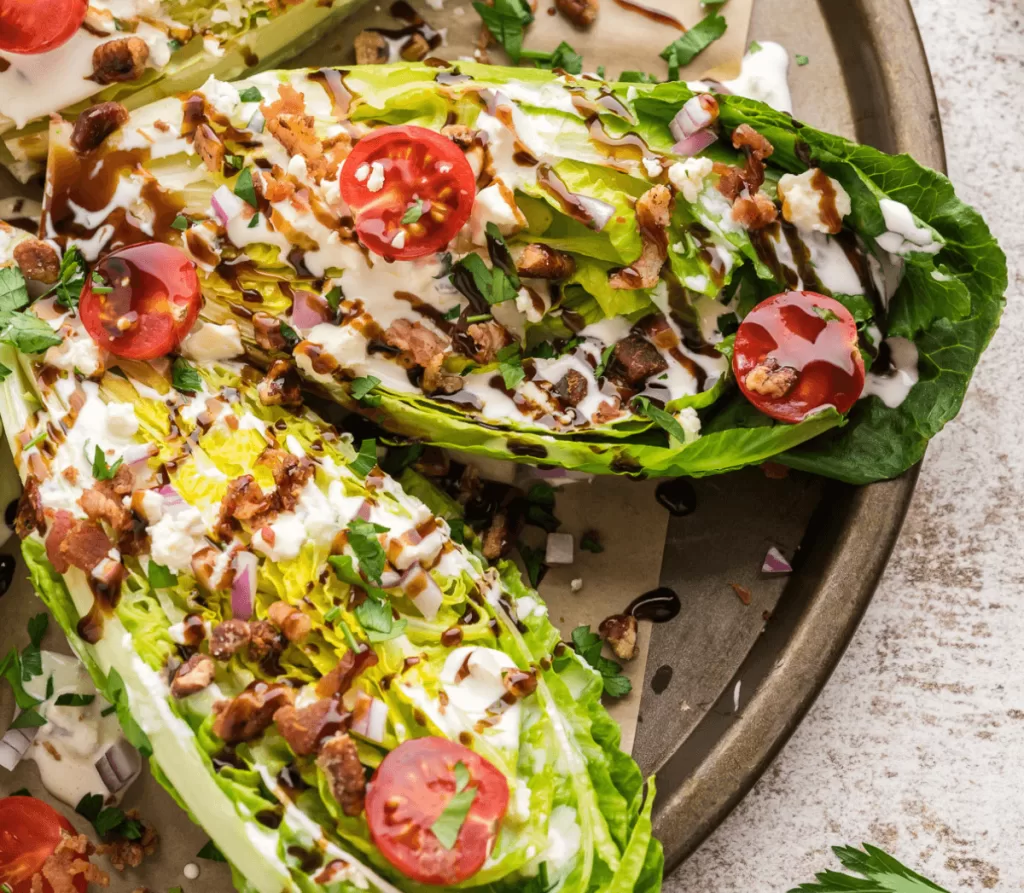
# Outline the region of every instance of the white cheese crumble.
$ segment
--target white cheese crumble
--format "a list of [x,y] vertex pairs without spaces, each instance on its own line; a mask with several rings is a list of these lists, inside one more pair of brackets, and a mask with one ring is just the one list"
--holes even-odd
[[190,572],[192,556],[205,545],[206,528],[199,510],[188,504],[173,513],[166,513],[154,524],[147,527],[147,533],[152,544],[151,559],[157,563],[167,567],[175,573]]
[[138,432],[139,422],[133,404],[112,402],[107,405],[107,428],[110,434],[116,437],[125,438],[132,437]]
[[377,161],[371,162],[369,175],[366,182],[367,189],[372,192],[378,192],[383,188],[385,179],[385,171],[382,163]]
[[475,245],[486,245],[486,227],[488,223],[494,223],[503,235],[509,235],[524,226],[525,218],[515,203],[511,190],[500,181],[497,180],[478,192],[474,202],[469,223],[471,239]]
[[209,363],[234,358],[241,354],[243,350],[239,329],[233,321],[223,324],[200,322],[182,342],[181,349],[185,355],[201,363]]
[[[800,230],[819,232],[825,234],[838,232],[823,219],[821,203],[825,194],[813,184],[821,170],[813,168],[798,175],[784,174],[778,184],[778,192],[782,202],[782,216]],[[840,219],[845,218],[852,210],[850,196],[837,180],[827,177],[835,195],[835,210]]]
[[710,158],[702,157],[693,157],[671,165],[668,172],[669,180],[686,201],[692,204],[696,202],[703,188],[705,179],[713,171],[713,163]]
[[202,87],[201,91],[205,98],[218,113],[230,118],[240,102],[239,92],[233,85],[219,80],[212,75]]

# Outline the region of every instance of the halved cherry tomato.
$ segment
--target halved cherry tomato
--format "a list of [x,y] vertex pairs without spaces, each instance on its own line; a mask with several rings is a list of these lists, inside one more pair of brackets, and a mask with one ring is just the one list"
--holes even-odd
[[744,319],[737,330],[733,353],[733,370],[744,396],[762,412],[780,421],[800,422],[815,410],[831,405],[841,413],[848,412],[862,392],[865,380],[865,367],[859,350],[856,323],[849,311],[838,301],[816,293],[792,291],[780,294],[761,302]]
[[88,9],[88,0],[0,0],[0,51],[22,54],[39,54],[58,47],[67,42],[82,24]]
[[[427,737],[406,741],[385,757],[371,780],[366,800],[366,816],[373,841],[387,860],[409,878],[424,884],[448,886],[467,880],[482,867],[492,847],[508,805],[509,791],[506,777],[487,760],[460,744],[442,738]],[[470,775],[465,789],[475,788],[477,793],[451,850],[445,848],[431,829],[457,791],[455,768],[461,761]]]
[[[0,799],[0,884],[7,884],[14,893],[31,893],[31,877],[40,871],[44,863],[60,842],[62,831],[73,835],[77,832],[65,818],[41,800],[25,796],[12,796]],[[80,876],[75,876],[74,887],[81,893],[86,890],[86,881]],[[50,883],[43,881],[43,893],[53,893]]]
[[99,346],[120,357],[145,360],[161,357],[176,348],[194,324],[200,308],[201,296],[194,262],[177,248],[162,243],[146,242],[119,249],[100,259],[82,292],[79,310],[85,328]]
[[407,259],[435,253],[447,245],[469,218],[476,191],[473,171],[463,152],[451,141],[430,129],[409,125],[383,127],[359,140],[345,161],[340,180],[341,195],[354,213],[358,237],[371,251],[390,258]]

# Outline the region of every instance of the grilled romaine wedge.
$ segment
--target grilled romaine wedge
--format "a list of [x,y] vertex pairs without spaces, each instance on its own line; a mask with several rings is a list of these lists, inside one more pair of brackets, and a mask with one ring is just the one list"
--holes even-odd
[[198,263],[208,321],[238,324],[250,357],[263,364],[290,356],[308,381],[399,435],[496,456],[602,473],[703,476],[774,458],[784,463],[857,483],[894,476],[921,458],[928,440],[958,411],[972,370],[1001,316],[1006,261],[978,213],[958,202],[947,179],[914,163],[812,129],[756,101],[694,93],[683,83],[625,84],[460,62],[454,66],[404,65],[263,74],[234,86],[211,80],[200,90],[140,109],[94,153],[75,153],[66,124],[54,125],[45,230],[92,253],[151,237],[181,245]]
[[[80,318],[50,295],[30,304],[18,266],[0,265],[6,306],[0,412],[25,487],[17,522],[33,584],[157,776],[230,862],[241,891],[423,890],[439,885],[481,890],[652,891],[661,886],[661,847],[650,835],[654,787],[619,747],[619,730],[601,705],[602,677],[562,642],[543,605],[509,562],[490,568],[462,538],[456,506],[410,470],[403,475],[420,499],[377,468],[374,442],[358,444],[305,407],[266,404],[262,373],[243,363],[112,360],[100,368]],[[6,233],[8,253],[35,240]],[[15,335],[35,329],[35,341]]]

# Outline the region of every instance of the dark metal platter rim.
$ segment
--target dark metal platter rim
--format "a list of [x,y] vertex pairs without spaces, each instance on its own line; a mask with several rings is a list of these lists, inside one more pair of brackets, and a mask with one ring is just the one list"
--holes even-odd
[[[791,580],[766,631],[739,668],[733,680],[764,674],[763,681],[724,734],[706,719],[658,766],[659,797],[654,816],[654,832],[665,847],[666,873],[678,867],[744,798],[781,750],[820,693],[847,648],[874,593],[900,532],[920,470],[920,464],[896,479],[858,488],[830,483],[801,548],[803,563]],[[865,113],[857,122],[857,139],[890,152],[908,152],[935,169],[946,170],[938,108],[926,55],[909,0],[817,0],[836,40],[849,90]],[[731,687],[723,699],[732,700]],[[693,749],[703,753],[695,760]]]

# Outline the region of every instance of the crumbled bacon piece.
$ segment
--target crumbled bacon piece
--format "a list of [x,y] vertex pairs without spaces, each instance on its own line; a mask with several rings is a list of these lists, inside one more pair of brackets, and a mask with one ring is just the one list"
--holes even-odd
[[341,707],[340,702],[334,698],[324,698],[302,708],[296,708],[291,705],[280,708],[274,715],[274,721],[280,732],[296,755],[304,756],[316,753],[320,742],[323,738],[349,726],[352,716]]
[[285,601],[277,601],[270,605],[267,612],[269,618],[282,632],[289,642],[300,642],[310,633],[312,626],[310,618],[303,612]]
[[389,60],[389,54],[387,41],[379,32],[368,30],[364,30],[357,35],[354,40],[354,49],[357,64],[386,64]]
[[221,622],[211,630],[209,649],[211,656],[218,660],[227,660],[249,644],[251,636],[249,624],[241,619],[230,619]]
[[302,406],[302,396],[300,380],[291,362],[283,359],[274,361],[264,377],[257,386],[257,391],[260,401],[266,405]]
[[246,474],[238,477],[229,482],[226,492],[222,500],[216,528],[218,535],[225,539],[231,538],[234,528],[234,520],[250,522],[257,518],[263,518],[272,508],[272,501],[263,491],[252,474]]
[[442,127],[440,133],[453,142],[462,149],[467,149],[471,147],[476,140],[476,131],[464,124],[450,124]]
[[755,367],[745,377],[744,384],[747,390],[760,395],[775,398],[785,397],[792,389],[798,380],[799,374],[792,366],[780,366],[774,358],[770,358]]
[[400,360],[408,367],[417,365],[425,367],[435,357],[444,353],[448,346],[447,341],[427,328],[420,322],[414,322],[401,318],[394,321],[383,334],[383,341],[401,352]]
[[660,271],[668,256],[668,241],[666,229],[670,221],[671,191],[665,186],[660,184],[651,188],[637,199],[635,208],[642,246],[640,257],[628,267],[612,272],[609,277],[609,285],[614,288],[631,289],[653,288],[658,283]]
[[718,175],[717,189],[730,203],[735,201],[745,187],[742,171],[738,168],[715,161],[713,165],[713,172]]
[[117,493],[114,481],[98,481],[93,487],[83,492],[79,500],[79,504],[90,519],[96,522],[106,522],[118,535],[131,530],[133,523],[131,511],[124,505],[122,495]]
[[193,554],[190,565],[192,573],[200,587],[210,594],[230,587],[234,579],[234,573],[229,564],[218,569],[218,564],[221,560],[223,553],[213,546],[206,546]]
[[743,150],[747,160],[743,178],[751,194],[757,192],[764,183],[764,160],[773,154],[774,148],[770,142],[761,134],[747,123],[737,126],[732,135],[732,141],[734,148]]
[[772,200],[762,192],[756,192],[749,196],[743,195],[736,199],[731,212],[734,220],[749,230],[759,230],[775,222],[778,216],[778,209]]
[[492,320],[481,323],[475,323],[470,325],[467,330],[476,347],[473,357],[478,363],[485,364],[494,362],[497,358],[498,351],[512,343],[512,339],[505,327]]
[[269,314],[262,312],[258,312],[253,315],[252,321],[256,343],[261,348],[267,351],[278,350],[284,347],[287,342],[281,332],[281,320]]
[[94,521],[76,520],[65,538],[60,545],[60,554],[65,562],[88,573],[98,566],[114,546],[105,531]]
[[636,655],[638,626],[636,618],[630,614],[614,614],[604,619],[599,626],[598,633],[609,645],[620,660],[628,661],[633,659]]
[[313,116],[306,114],[303,95],[286,83],[279,87],[279,97],[273,104],[262,103],[261,109],[265,117],[267,130],[277,139],[291,156],[300,155],[305,159],[308,174],[315,182],[334,177],[337,173],[339,159],[325,156],[323,145],[315,132]]
[[88,859],[96,850],[84,835],[72,835],[62,831],[61,838],[52,854],[46,858],[39,872],[31,877],[31,893],[42,893],[45,889],[53,893],[78,893],[76,883],[95,884],[105,887],[109,885],[109,876]]
[[366,784],[364,771],[355,744],[347,734],[338,734],[324,742],[317,759],[317,765],[328,778],[332,794],[341,806],[345,816],[357,816],[363,811]]
[[555,6],[562,15],[578,28],[586,28],[593,24],[597,17],[599,6],[599,0],[555,0]]
[[220,173],[221,171],[226,151],[224,144],[216,133],[206,122],[199,124],[194,133],[194,147],[199,154],[208,170],[213,173]]
[[608,377],[622,381],[631,386],[639,385],[651,376],[665,371],[669,366],[655,346],[637,333],[633,332],[614,346]]
[[93,52],[92,61],[94,70],[93,79],[98,83],[104,85],[120,82],[136,80],[142,75],[149,57],[149,47],[142,38],[132,36],[109,41],[97,46]]
[[559,280],[569,278],[575,271],[575,262],[573,257],[568,253],[554,249],[541,243],[530,243],[523,250],[516,262],[517,271],[521,277],[536,278],[548,280]]
[[14,529],[20,538],[25,539],[35,531],[44,536],[46,528],[41,495],[38,483],[34,477],[29,477],[25,482],[15,518]]
[[607,423],[617,418],[622,414],[621,403],[621,399],[617,396],[601,403],[597,408],[592,417],[593,423],[598,425]]
[[51,523],[45,542],[45,547],[48,559],[56,571],[62,574],[67,572],[70,566],[61,551],[61,544],[66,538],[75,523],[75,518],[68,510],[60,509],[56,513]]
[[55,248],[50,244],[39,239],[31,238],[18,243],[13,250],[13,257],[25,278],[47,284],[56,283],[60,270],[60,259]]
[[124,106],[116,102],[104,102],[92,106],[81,113],[76,119],[70,140],[71,147],[79,154],[85,154],[99,147],[108,136],[129,120],[129,113]]
[[196,693],[208,687],[213,681],[215,674],[215,665],[213,659],[207,655],[198,653],[193,655],[182,665],[177,670],[170,686],[170,691],[173,697],[180,699]]
[[258,192],[269,202],[274,203],[285,201],[291,198],[296,193],[296,184],[278,165],[274,165],[270,171],[260,171],[259,177],[253,179]]
[[298,457],[283,449],[269,447],[262,452],[257,460],[257,464],[269,467],[273,475],[276,487],[273,496],[273,507],[279,511],[292,511],[298,502],[300,492],[314,475],[316,466],[308,457]]
[[271,724],[275,713],[283,707],[292,704],[294,700],[294,690],[282,684],[257,681],[231,700],[217,702],[213,708],[216,715],[213,725],[213,733],[229,744],[251,740],[263,733]]

